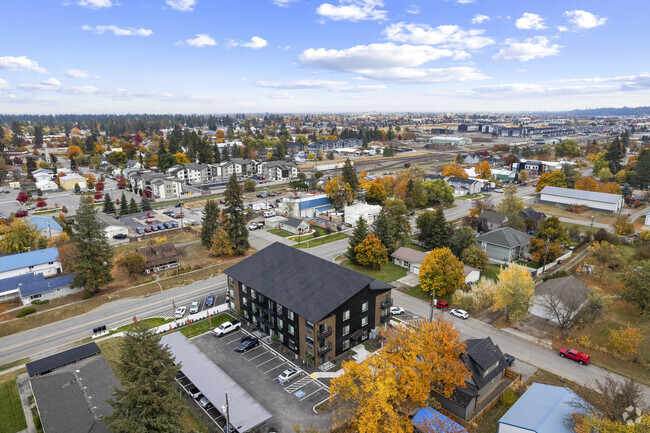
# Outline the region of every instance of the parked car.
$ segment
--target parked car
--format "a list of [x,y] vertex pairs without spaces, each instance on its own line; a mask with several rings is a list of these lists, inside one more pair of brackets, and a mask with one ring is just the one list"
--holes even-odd
[[268,210],[263,212],[263,217],[266,218],[272,217],[276,216],[276,212],[272,210]]
[[206,308],[210,308],[213,307],[215,302],[215,298],[214,294],[210,293],[207,297],[205,301],[205,306]]
[[255,337],[249,337],[236,348],[235,351],[240,353],[244,353],[253,348],[258,346],[259,344],[259,339]]
[[456,317],[458,317],[462,319],[466,319],[470,316],[469,315],[465,310],[457,309],[452,309],[450,312],[450,314]]
[[163,224],[166,229],[171,229],[173,226],[171,222],[166,222],[164,223]]
[[196,300],[191,303],[189,313],[191,314],[195,314],[199,312],[200,308],[200,301]]
[[582,365],[589,364],[590,362],[590,355],[573,349],[560,349],[559,354],[561,357],[565,357],[573,360],[577,362]]
[[169,209],[168,209],[164,211],[163,212],[164,215],[168,215],[168,216],[173,214],[174,212],[173,210]]
[[158,224],[157,227],[160,230],[164,230],[167,228],[162,224]]
[[199,403],[204,409],[210,407],[211,405],[210,401],[204,396],[202,396],[199,401]]
[[278,382],[282,385],[284,385],[301,375],[301,371],[295,368],[291,368],[284,370],[278,377]]
[[502,189],[498,188],[496,189],[494,189],[493,192],[498,193],[503,193],[504,191]]
[[449,304],[446,302],[437,300],[436,303],[435,307],[441,310],[445,310],[449,309]]
[[186,311],[186,307],[184,306],[180,306],[182,307],[178,307],[175,312],[175,318],[181,318],[185,315]]
[[151,226],[151,231],[156,232],[158,231],[158,228],[154,225]]
[[514,363],[516,359],[515,357],[507,353],[505,353],[504,356],[504,358],[508,366],[512,366]]
[[148,224],[152,224],[153,222],[153,220],[145,220],[145,223]]
[[145,233],[144,232],[144,228],[141,227],[137,227],[136,229],[136,233],[141,234]]
[[188,389],[188,393],[194,398],[196,399],[202,396],[202,395],[198,388],[195,387],[197,386],[192,385],[190,389]]
[[393,307],[390,307],[390,313],[393,315],[401,315],[405,314],[405,312],[403,308],[395,306],[391,306]]
[[121,216],[119,214],[115,214],[114,217],[114,219],[118,219],[119,220]]
[[147,233],[151,233],[152,231],[151,227],[147,227],[143,230]]
[[154,218],[154,214],[151,212],[149,212],[145,215],[149,218]]
[[115,239],[126,239],[128,236],[125,234],[117,234],[112,237]]
[[252,231],[253,230],[261,229],[265,226],[264,222],[251,222],[248,227],[248,229]]
[[182,213],[178,213],[174,215],[174,218],[179,219],[183,217],[183,214]]
[[213,332],[215,336],[221,337],[237,329],[241,328],[241,322],[237,320],[235,320],[231,322],[226,322],[222,323],[219,327],[215,328]]
[[171,222],[172,227],[174,228],[178,228],[179,226],[177,222]]
[[173,206],[178,208],[183,206],[183,202],[180,202],[176,204]]
[[282,199],[280,198],[278,198],[274,201],[277,203],[281,203],[282,201]]
[[219,202],[221,204],[225,204],[226,203],[224,199],[220,199]]

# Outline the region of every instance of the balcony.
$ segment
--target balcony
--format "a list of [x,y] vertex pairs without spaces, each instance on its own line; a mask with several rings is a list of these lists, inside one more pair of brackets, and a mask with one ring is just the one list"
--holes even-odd
[[382,309],[386,309],[391,307],[393,306],[393,302],[391,298],[390,300],[386,301],[384,301],[381,303],[381,307]]
[[391,320],[391,315],[389,314],[386,315],[382,315],[380,319],[381,323],[385,323]]
[[263,312],[269,315],[273,315],[275,314],[275,310],[266,306],[264,307],[263,308]]
[[331,327],[327,327],[325,330],[321,331],[318,332],[318,339],[322,340],[323,339],[327,338],[328,336],[332,335],[332,329]]
[[332,346],[330,345],[326,345],[328,346],[322,346],[318,348],[318,354],[321,356],[325,355],[327,353],[331,350],[332,350]]
[[262,322],[264,326],[268,328],[269,329],[273,329],[275,328],[275,324],[268,320],[264,319]]

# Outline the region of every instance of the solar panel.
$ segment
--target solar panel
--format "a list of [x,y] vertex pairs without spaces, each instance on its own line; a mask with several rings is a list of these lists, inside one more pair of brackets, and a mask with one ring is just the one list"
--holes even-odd
[[87,344],[34,361],[26,364],[27,371],[30,377],[46,374],[55,369],[91,356],[97,355],[101,352],[95,341]]

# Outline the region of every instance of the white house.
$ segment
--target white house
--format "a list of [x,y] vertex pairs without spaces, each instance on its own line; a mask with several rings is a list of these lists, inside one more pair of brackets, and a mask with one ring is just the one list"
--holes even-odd
[[453,188],[454,195],[459,196],[479,193],[481,190],[483,185],[482,182],[476,179],[468,179],[455,177],[451,177],[447,179],[447,184]]
[[481,273],[482,272],[478,269],[464,265],[463,267],[463,271],[465,279],[464,280],[466,284],[472,284],[476,282],[480,279]]
[[25,222],[31,225],[34,225],[41,235],[47,238],[62,235],[63,229],[57,221],[50,217],[38,216],[30,216],[25,218]]
[[102,212],[97,212],[96,217],[97,221],[104,227],[104,230],[108,239],[113,239],[115,235],[129,235],[129,227],[113,217]]
[[427,254],[427,252],[421,252],[411,248],[404,247],[400,247],[391,255],[394,265],[402,267],[406,269],[410,272],[417,274],[419,273],[419,269],[423,261]]
[[584,205],[591,209],[605,211],[614,213],[622,209],[624,202],[623,196],[619,194],[612,194],[599,192],[578,190],[550,186],[546,186],[541,192],[540,197],[540,201],[556,204],[571,205]]
[[376,217],[382,211],[382,207],[379,205],[372,205],[364,203],[359,203],[344,207],[344,222],[354,227],[361,216],[366,222],[369,225],[373,224]]
[[50,180],[39,180],[35,182],[36,187],[42,191],[57,191],[59,187],[54,181]]
[[47,300],[63,296],[84,290],[83,287],[79,288],[70,288],[74,274],[69,274],[46,279],[42,274],[29,273],[2,280],[3,291],[8,294],[7,298],[20,297],[23,305],[29,305],[35,300]]
[[62,272],[62,267],[58,257],[58,251],[56,247],[32,251],[0,257],[0,281],[6,278],[29,273],[42,273],[45,277],[58,274]]

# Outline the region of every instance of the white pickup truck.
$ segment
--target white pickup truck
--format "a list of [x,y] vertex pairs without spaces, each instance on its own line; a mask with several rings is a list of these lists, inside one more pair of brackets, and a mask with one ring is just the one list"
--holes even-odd
[[218,337],[221,337],[237,329],[241,328],[241,322],[237,320],[235,320],[231,322],[225,322],[223,323],[213,331],[214,335]]

